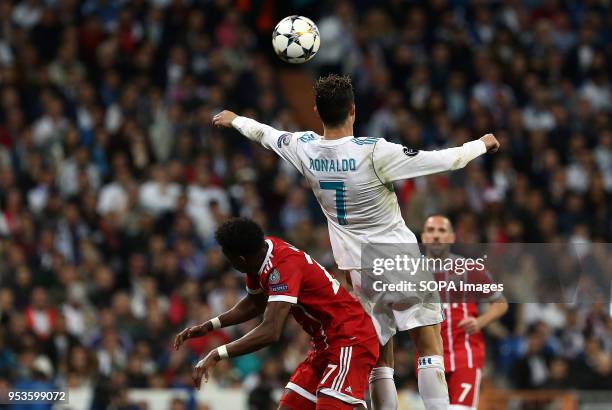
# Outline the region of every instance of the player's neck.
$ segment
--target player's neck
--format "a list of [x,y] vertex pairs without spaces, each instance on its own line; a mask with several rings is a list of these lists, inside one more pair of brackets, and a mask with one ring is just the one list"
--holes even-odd
[[262,266],[266,259],[268,251],[269,246],[267,242],[264,242],[264,246],[260,250],[255,258],[253,269],[254,272],[258,272],[258,271]]
[[353,135],[353,128],[351,124],[347,124],[337,127],[332,127],[334,128],[324,126],[324,132],[323,137],[327,140],[334,140]]

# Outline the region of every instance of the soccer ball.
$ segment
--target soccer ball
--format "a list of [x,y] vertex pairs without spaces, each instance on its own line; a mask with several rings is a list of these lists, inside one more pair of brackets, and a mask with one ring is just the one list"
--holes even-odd
[[294,64],[301,64],[313,58],[319,50],[320,40],[319,30],[313,21],[305,17],[296,15],[292,15],[283,19],[278,23],[273,32],[272,39],[273,48],[276,53],[283,61]]

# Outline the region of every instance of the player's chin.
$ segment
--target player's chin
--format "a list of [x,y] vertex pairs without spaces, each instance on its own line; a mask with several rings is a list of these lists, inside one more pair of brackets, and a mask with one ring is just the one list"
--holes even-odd
[[429,252],[434,256],[439,256],[443,254],[448,245],[440,243],[432,243],[427,245],[428,247]]

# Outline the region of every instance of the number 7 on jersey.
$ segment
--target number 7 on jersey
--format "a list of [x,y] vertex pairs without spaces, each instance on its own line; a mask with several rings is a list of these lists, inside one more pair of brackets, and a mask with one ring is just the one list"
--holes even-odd
[[348,223],[346,217],[345,186],[343,181],[319,181],[320,189],[325,190],[331,190],[335,191],[335,200],[337,217],[339,225],[347,225]]

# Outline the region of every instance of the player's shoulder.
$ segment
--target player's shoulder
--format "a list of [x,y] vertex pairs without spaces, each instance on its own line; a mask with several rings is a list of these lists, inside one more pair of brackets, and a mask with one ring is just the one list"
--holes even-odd
[[271,236],[266,236],[266,241],[268,241],[272,244],[273,248],[273,254],[276,254],[281,253],[288,250],[291,250],[292,246],[292,245],[280,238],[275,236],[269,235]]
[[371,146],[376,145],[378,141],[383,140],[383,138],[382,138],[366,136],[364,137],[354,137],[349,141],[352,143],[358,146]]
[[377,157],[391,155],[396,155],[396,153],[403,152],[405,155],[410,157],[416,155],[418,151],[388,140],[384,138],[370,137],[361,137],[357,138],[353,138],[352,141],[355,146],[365,148],[372,152],[372,155],[376,155]]
[[396,142],[390,141],[384,138],[377,138],[375,144],[376,152],[384,155],[384,154],[392,152],[403,152],[406,156],[411,157],[417,155],[419,151],[416,149],[410,148],[404,145],[400,144]]
[[301,252],[300,250],[289,243],[277,237],[270,236],[265,239],[269,240],[273,247],[272,252],[272,266],[278,266],[287,263],[293,263],[296,261],[296,257],[300,256]]
[[294,146],[298,144],[307,144],[313,141],[317,140],[321,138],[318,134],[312,131],[303,131],[291,132],[287,131],[280,134],[277,139],[276,144],[279,149],[289,146]]
[[298,143],[307,144],[320,139],[322,137],[315,132],[313,131],[299,131],[292,134],[295,136],[297,144]]

